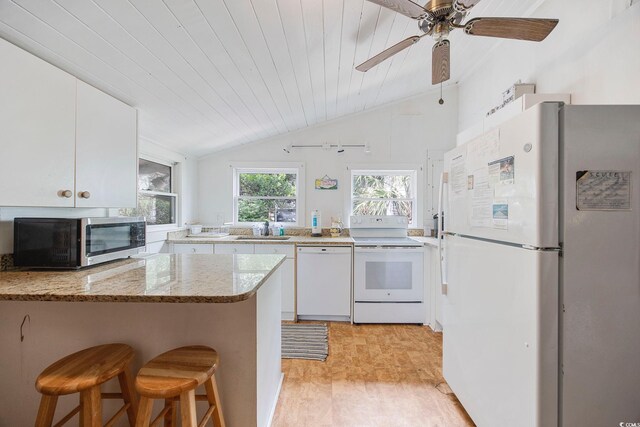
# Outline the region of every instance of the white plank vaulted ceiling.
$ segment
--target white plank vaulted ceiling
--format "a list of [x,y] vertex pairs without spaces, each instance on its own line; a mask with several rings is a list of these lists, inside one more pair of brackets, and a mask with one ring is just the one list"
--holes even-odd
[[[142,137],[185,154],[198,155],[296,130],[435,89],[431,85],[431,41],[427,38],[366,73],[355,71],[354,66],[405,38],[420,33],[415,21],[363,0],[0,0],[0,36],[139,109],[139,132]],[[466,36],[459,30],[452,33],[452,83],[461,79],[498,43],[524,43]],[[469,16],[529,16],[534,8],[530,0],[482,0]]]

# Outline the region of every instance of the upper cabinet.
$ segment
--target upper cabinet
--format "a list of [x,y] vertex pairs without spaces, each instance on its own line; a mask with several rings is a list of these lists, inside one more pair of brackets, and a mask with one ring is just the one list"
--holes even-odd
[[0,126],[0,206],[37,206],[74,207],[74,180],[76,89],[76,78],[5,41],[0,38]]
[[57,207],[135,207],[137,195],[137,116],[135,109],[92,87],[59,69],[5,41],[0,39],[0,105],[0,206]]
[[108,95],[81,81],[77,81],[76,145],[76,207],[135,207],[137,199],[137,121],[136,110]]

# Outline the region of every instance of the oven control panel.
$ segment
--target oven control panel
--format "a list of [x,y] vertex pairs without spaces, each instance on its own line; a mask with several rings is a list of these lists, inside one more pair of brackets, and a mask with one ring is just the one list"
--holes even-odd
[[364,228],[368,229],[375,228],[394,229],[392,228],[407,229],[409,221],[407,216],[403,216],[388,215],[384,216],[350,216],[350,228]]

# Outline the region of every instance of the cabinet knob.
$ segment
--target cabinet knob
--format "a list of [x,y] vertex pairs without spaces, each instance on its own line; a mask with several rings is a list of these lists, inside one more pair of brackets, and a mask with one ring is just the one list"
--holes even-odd
[[60,190],[58,193],[59,197],[68,198],[72,197],[73,196],[73,192],[70,190]]
[[193,254],[194,253],[196,252],[196,248],[193,248],[191,249]]
[[233,251],[233,253],[237,253],[237,249],[234,248]]
[[83,191],[79,193],[79,196],[80,198],[89,199],[91,195],[90,192],[86,191]]

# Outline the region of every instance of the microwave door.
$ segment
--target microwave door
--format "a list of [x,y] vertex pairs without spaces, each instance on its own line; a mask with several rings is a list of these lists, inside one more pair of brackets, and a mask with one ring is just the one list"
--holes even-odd
[[139,247],[136,235],[136,223],[114,223],[110,224],[104,224],[88,225],[86,228],[86,256],[91,256],[100,255],[113,252],[136,248]]
[[80,261],[79,247],[80,237],[80,230],[79,221],[74,219],[42,218],[14,218],[14,265],[22,267],[55,268],[77,268]]
[[90,265],[98,262],[125,257],[139,253],[139,248],[145,246],[145,222],[119,222],[111,220],[100,220],[92,219],[87,221],[83,228],[83,248],[84,252],[83,257],[83,265]]

